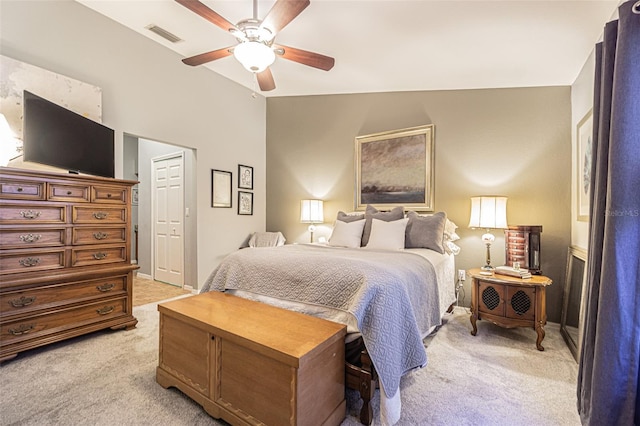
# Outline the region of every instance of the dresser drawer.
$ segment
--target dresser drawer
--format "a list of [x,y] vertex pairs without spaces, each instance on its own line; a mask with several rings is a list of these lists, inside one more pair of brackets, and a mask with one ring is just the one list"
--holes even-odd
[[127,287],[127,276],[112,277],[80,282],[58,284],[25,290],[8,292],[0,294],[0,317],[4,317],[25,314],[35,310],[44,309],[66,305],[94,298],[112,297],[126,295]]
[[12,229],[3,229],[0,233],[0,248],[4,249],[19,248],[32,248],[37,247],[60,246],[65,245],[65,228],[32,228]]
[[125,243],[127,239],[127,227],[115,227],[111,228],[103,227],[75,227],[72,232],[72,244],[75,245],[96,244],[115,243]]
[[65,206],[59,205],[18,205],[4,204],[0,206],[0,223],[5,224],[27,224],[62,223],[66,223],[66,211]]
[[88,202],[90,201],[90,185],[79,185],[67,184],[51,183],[49,186],[48,199],[54,201]]
[[82,224],[86,224],[115,223],[122,224],[126,223],[127,217],[127,211],[126,207],[108,207],[91,205],[93,206],[73,206],[73,223]]
[[56,311],[46,314],[35,315],[31,317],[12,321],[6,321],[0,328],[0,347],[40,337],[69,329],[70,326],[77,327],[108,320],[126,315],[126,298],[119,298],[99,301],[79,307],[74,307]]
[[126,248],[123,244],[122,246],[114,246],[96,247],[98,246],[77,248],[72,249],[72,255],[71,266],[76,267],[90,265],[95,265],[115,263],[125,262],[127,258],[126,255]]
[[65,248],[58,249],[48,249],[25,250],[5,251],[0,256],[0,274],[8,274],[22,272],[32,272],[36,271],[60,269],[65,267]]
[[127,200],[127,189],[122,187],[102,186],[94,185],[92,188],[92,192],[91,201],[99,203],[107,203],[126,204]]
[[2,178],[0,181],[0,198],[32,200],[45,200],[45,189],[46,185],[45,182],[38,181],[20,180],[8,179]]

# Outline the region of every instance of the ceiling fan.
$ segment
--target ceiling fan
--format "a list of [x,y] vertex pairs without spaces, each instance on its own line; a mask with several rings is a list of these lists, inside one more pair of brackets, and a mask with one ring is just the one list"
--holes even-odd
[[238,44],[186,58],[181,61],[188,65],[195,66],[226,57],[233,54],[248,71],[255,73],[261,91],[269,91],[275,89],[275,83],[269,67],[275,60],[276,56],[329,72],[335,62],[334,58],[316,53],[274,43],[274,36],[302,12],[310,4],[310,0],[277,0],[263,20],[257,19],[257,0],[253,0],[253,18],[241,20],[235,25],[198,0],[175,0],[180,4],[217,26],[230,33],[238,40]]

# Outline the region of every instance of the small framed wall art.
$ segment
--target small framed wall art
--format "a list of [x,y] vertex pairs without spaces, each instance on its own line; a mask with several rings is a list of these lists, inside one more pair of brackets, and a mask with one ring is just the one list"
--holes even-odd
[[242,191],[238,191],[238,215],[253,215],[253,193],[249,192]]
[[238,165],[238,189],[246,189],[253,190],[253,167],[248,166],[244,165]]
[[212,169],[211,174],[211,183],[212,187],[211,202],[211,207],[218,208],[232,208],[232,172]]

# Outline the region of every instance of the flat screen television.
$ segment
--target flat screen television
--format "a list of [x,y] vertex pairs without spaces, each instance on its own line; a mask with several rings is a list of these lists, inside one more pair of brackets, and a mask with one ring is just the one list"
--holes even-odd
[[68,170],[72,173],[83,173],[105,177],[114,177],[114,130],[27,91],[24,91],[23,116],[23,136],[24,160],[48,165]]

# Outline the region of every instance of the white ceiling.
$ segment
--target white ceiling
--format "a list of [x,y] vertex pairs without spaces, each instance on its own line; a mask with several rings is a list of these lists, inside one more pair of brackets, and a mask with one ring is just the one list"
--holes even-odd
[[[337,64],[328,73],[280,58],[271,66],[277,89],[261,93],[266,96],[284,96],[375,92],[572,85],[599,37],[605,24],[615,12],[620,0],[586,1],[472,0],[468,1],[446,0],[377,1],[363,0],[311,0],[311,4],[276,36],[276,43],[333,56]],[[236,44],[235,37],[171,0],[76,0],[81,3],[186,57]],[[202,65],[244,86],[258,91],[253,75],[244,69],[233,56]],[[252,0],[202,0],[206,5],[233,23],[252,16]],[[172,44],[146,29],[149,24],[155,24],[185,40]],[[258,17],[263,19],[275,1],[258,2]]]

